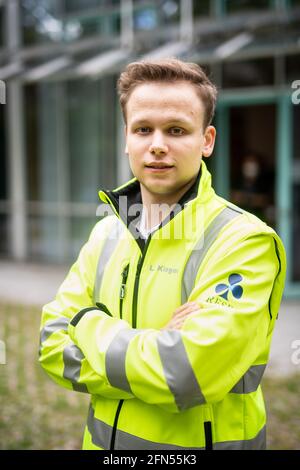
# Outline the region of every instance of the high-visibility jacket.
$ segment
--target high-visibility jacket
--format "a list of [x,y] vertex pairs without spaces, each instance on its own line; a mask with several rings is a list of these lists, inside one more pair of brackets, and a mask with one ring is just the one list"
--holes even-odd
[[[84,449],[255,449],[263,449],[265,445],[266,414],[260,383],[268,358],[271,339],[284,285],[286,263],[283,245],[276,233],[262,221],[216,195],[211,186],[211,176],[202,161],[201,170],[194,184],[181,200],[177,208],[146,241],[136,237],[137,233],[130,210],[131,204],[141,201],[140,184],[135,178],[113,191],[100,191],[100,198],[112,207],[113,213],[97,223],[53,301],[43,308],[41,330],[40,362],[51,378],[64,387],[91,394],[91,399],[83,445]],[[198,301],[199,310],[189,315],[180,330],[163,329],[179,306],[189,301]],[[128,196],[128,211],[121,207],[121,196]]]

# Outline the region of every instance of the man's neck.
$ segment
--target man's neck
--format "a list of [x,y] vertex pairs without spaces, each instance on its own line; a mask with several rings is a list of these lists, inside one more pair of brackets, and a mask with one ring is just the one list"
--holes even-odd
[[193,180],[183,187],[175,194],[167,195],[169,194],[162,195],[149,193],[141,184],[141,191],[144,215],[145,228],[149,230],[162,222],[171,212],[176,204],[181,198],[191,187],[194,184],[195,180],[194,178]]

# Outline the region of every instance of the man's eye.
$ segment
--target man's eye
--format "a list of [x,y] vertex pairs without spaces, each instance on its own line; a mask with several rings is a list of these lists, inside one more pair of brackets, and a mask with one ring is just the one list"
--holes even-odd
[[136,132],[140,134],[145,134],[150,132],[150,128],[148,127],[140,127],[136,129]]
[[181,128],[177,127],[173,127],[171,128],[170,128],[169,132],[173,135],[182,135],[184,134],[184,130]]

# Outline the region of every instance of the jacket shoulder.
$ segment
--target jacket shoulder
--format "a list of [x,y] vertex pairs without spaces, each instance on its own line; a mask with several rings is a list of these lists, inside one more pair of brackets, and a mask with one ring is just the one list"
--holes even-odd
[[246,235],[264,234],[276,235],[275,231],[263,221],[258,217],[251,213],[243,209],[229,201],[219,196],[216,196],[217,200],[224,206],[228,208],[237,213],[239,216],[234,218],[229,226],[235,227],[235,229],[239,228],[239,234],[242,239]]
[[106,239],[109,235],[115,226],[121,228],[121,221],[114,215],[110,215],[106,217],[97,222],[94,226],[90,234],[89,238],[88,243],[93,244],[97,244],[102,240]]

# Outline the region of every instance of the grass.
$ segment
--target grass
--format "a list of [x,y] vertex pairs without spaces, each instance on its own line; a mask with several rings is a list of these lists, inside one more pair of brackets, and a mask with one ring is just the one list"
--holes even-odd
[[[6,350],[6,365],[0,365],[0,400],[1,404],[0,425],[0,449],[80,449],[87,414],[89,399],[88,395],[66,390],[52,382],[41,368],[37,361],[39,341],[40,310],[19,305],[0,305],[0,340],[5,340]],[[300,375],[286,379],[264,378],[263,387],[268,415],[268,449],[300,449],[300,408],[299,404],[300,388]]]
[[263,380],[262,387],[264,394],[267,412],[267,423],[268,449],[281,450],[300,450],[300,373],[286,378],[272,378],[268,377]]
[[6,365],[0,365],[0,398],[1,404],[0,427],[0,449],[80,449],[90,396],[63,389],[50,380],[37,361],[39,344],[39,328],[41,312],[37,309],[21,306],[0,306],[0,339],[5,340],[6,350]]

